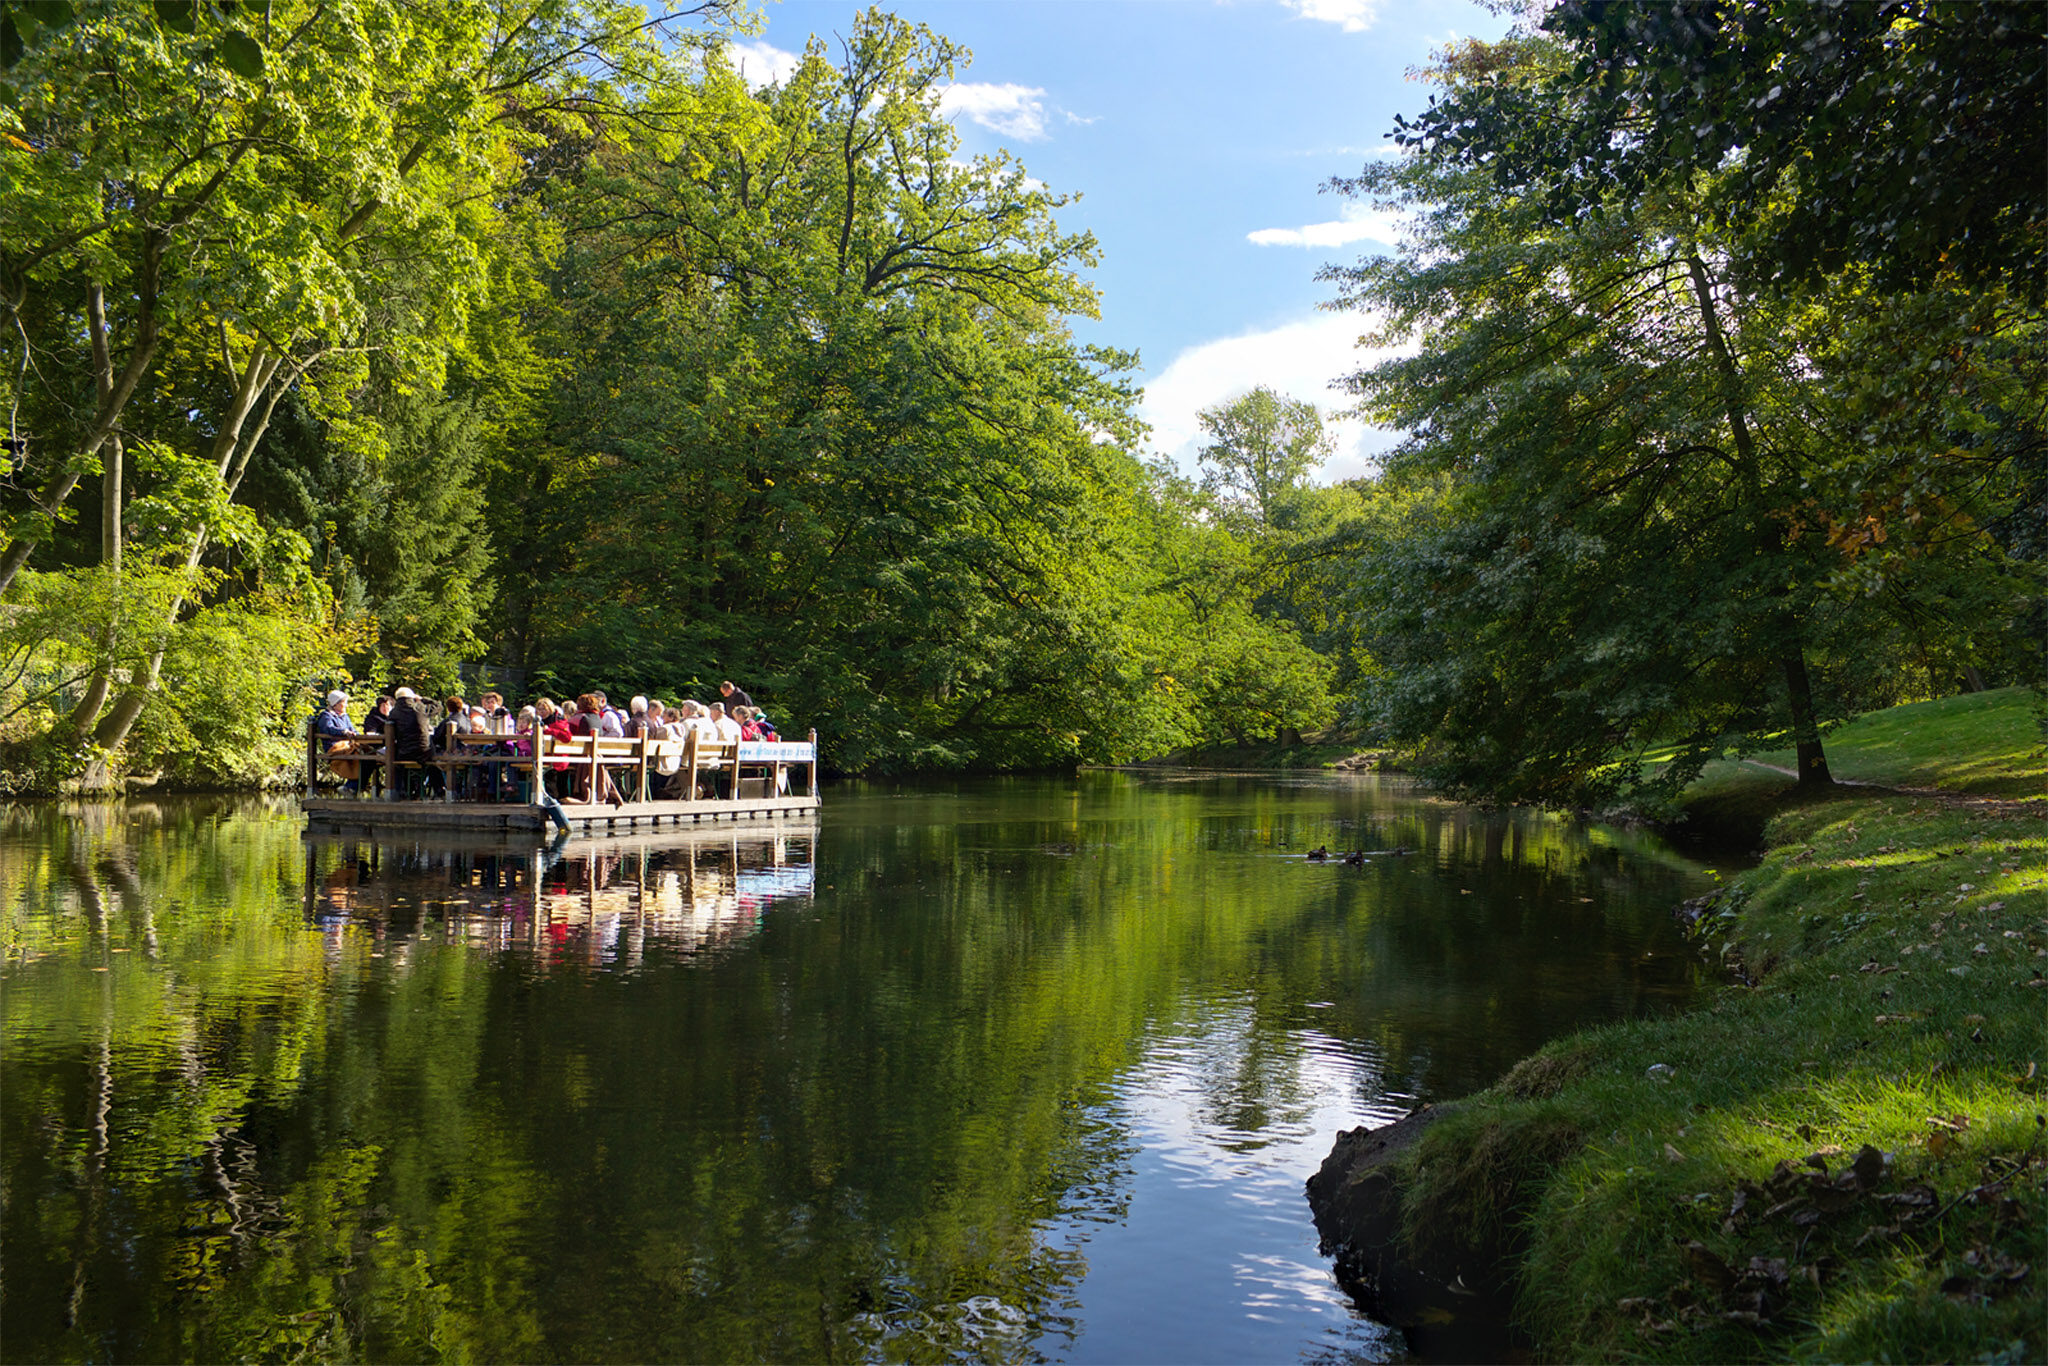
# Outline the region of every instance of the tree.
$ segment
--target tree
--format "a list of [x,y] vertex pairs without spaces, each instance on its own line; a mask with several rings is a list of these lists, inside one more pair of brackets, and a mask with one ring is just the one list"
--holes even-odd
[[1334,437],[1325,431],[1321,413],[1311,401],[1288,399],[1263,385],[1226,403],[1199,412],[1198,422],[1211,439],[1197,454],[1204,471],[1203,488],[1219,500],[1223,508],[1261,530],[1280,526],[1287,518],[1307,476],[1334,452]]
[[[1635,194],[1618,185],[1603,196],[1565,174],[1505,184],[1495,156],[1512,159],[1587,108],[1566,52],[1544,37],[1454,51],[1442,66],[1461,135],[1415,142],[1410,156],[1337,188],[1398,199],[1417,213],[1418,239],[1400,258],[1329,271],[1344,304],[1383,312],[1387,335],[1416,334],[1422,350],[1354,378],[1368,412],[1411,433],[1389,468],[1393,480],[1439,484],[1407,532],[1364,565],[1362,600],[1374,617],[1378,704],[1399,734],[1433,742],[1439,773],[1457,789],[1480,795],[1577,803],[1632,787],[1651,747],[1677,746],[1653,786],[1672,792],[1725,746],[1789,725],[1806,784],[1828,781],[1819,729],[1831,701],[1855,690],[1830,680],[1895,669],[1866,649],[1906,620],[1905,601],[1948,614],[1926,564],[1969,565],[1991,599],[2022,593],[2030,577],[1985,530],[2013,510],[2005,473],[2041,440],[2023,393],[2041,393],[2041,368],[2014,345],[2031,328],[2010,318],[1975,335],[1951,296],[1923,298],[1922,315],[1946,318],[1917,375],[1894,367],[1895,352],[1841,344],[1842,327],[1913,315],[1905,300],[1870,297],[1868,272],[1763,291],[1773,237],[1720,226],[1739,168],[1718,177],[1674,173]],[[1855,559],[1891,517],[1908,543],[1882,598],[1854,590]],[[1581,195],[1585,211],[1560,218],[1557,194]],[[2013,309],[2003,292],[1979,322]],[[1920,444],[1941,437],[1952,459]]]
[[[217,573],[232,556],[221,543],[219,510],[234,503],[279,403],[298,386],[317,416],[347,426],[353,393],[369,379],[373,355],[408,388],[440,389],[450,359],[481,349],[474,323],[520,272],[509,263],[535,247],[513,189],[537,129],[611,114],[680,31],[613,0],[516,0],[473,6],[274,4],[256,12],[203,0],[152,7],[86,1],[45,11],[68,20],[10,44],[0,120],[0,287],[12,322],[5,341],[10,404],[41,491],[13,506],[0,571],[3,592],[36,552],[61,537],[67,502],[83,476],[102,470],[102,561],[117,566],[137,487],[125,469],[141,444],[203,459],[208,478],[180,454],[185,500],[158,499],[157,516],[182,534],[153,553],[200,583],[234,588],[245,576]],[[109,636],[103,665],[69,721],[75,734],[117,751],[157,689],[164,657],[192,601],[180,595],[168,615],[128,614],[117,625],[147,642],[138,668]],[[376,457],[377,424],[354,424]],[[710,0],[692,13],[723,13],[723,0]]]
[[691,116],[663,136],[596,145],[555,203],[571,234],[555,280],[563,310],[555,346],[580,362],[554,391],[545,453],[501,482],[495,538],[508,550],[502,622],[509,653],[564,680],[675,698],[733,675],[779,711],[817,721],[837,761],[852,767],[1047,764],[1127,755],[1142,742],[1132,701],[1152,686],[1127,627],[1126,528],[1146,515],[1125,355],[1075,345],[1066,322],[1095,308],[1079,272],[1093,261],[1094,239],[1059,227],[1064,198],[1036,184],[1007,156],[962,159],[936,97],[964,54],[930,31],[872,11],[854,24],[835,65],[816,44],[785,84],[751,92],[718,53],[647,96]]
[[2011,279],[2038,303],[2048,285],[2037,265],[2048,240],[2048,178],[2041,174],[2041,133],[2048,120],[2048,9],[2025,0],[1874,0],[1821,4],[1798,0],[1711,0],[1674,6],[1563,0],[1540,23],[1563,46],[1561,66],[1540,86],[1506,78],[1498,67],[1447,91],[1423,116],[1399,123],[1396,139],[1464,165],[1484,168],[1502,192],[1536,194],[1553,226],[1616,206],[1625,208],[1701,174],[1724,181],[1711,212],[1719,229],[1763,223],[1772,276],[1788,284],[1810,284],[1857,265],[1888,291],[1920,289],[1946,274],[1968,285]]

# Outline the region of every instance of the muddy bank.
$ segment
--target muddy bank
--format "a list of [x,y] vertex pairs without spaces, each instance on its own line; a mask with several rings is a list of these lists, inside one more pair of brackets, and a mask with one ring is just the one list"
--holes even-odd
[[1307,1192],[1324,1255],[1333,1256],[1338,1281],[1367,1314],[1403,1330],[1413,1351],[1426,1360],[1506,1361],[1523,1359],[1526,1345],[1507,1326],[1513,1297],[1508,1281],[1513,1250],[1501,1236],[1485,1234],[1460,1221],[1404,1219],[1405,1192],[1398,1162],[1436,1122],[1456,1111],[1452,1105],[1426,1107],[1389,1126],[1342,1131],[1318,1172],[1307,1181]]

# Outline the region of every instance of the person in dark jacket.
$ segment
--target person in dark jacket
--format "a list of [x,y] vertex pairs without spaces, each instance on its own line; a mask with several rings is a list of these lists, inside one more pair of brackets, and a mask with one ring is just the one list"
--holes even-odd
[[438,770],[430,766],[433,754],[430,722],[417,694],[410,688],[401,687],[394,693],[395,703],[387,724],[392,738],[394,761],[401,763],[417,763],[429,774],[429,786],[438,790]]
[[728,679],[720,684],[721,701],[725,708],[728,716],[733,715],[736,708],[742,706],[753,707],[753,699],[745,690],[738,688]]

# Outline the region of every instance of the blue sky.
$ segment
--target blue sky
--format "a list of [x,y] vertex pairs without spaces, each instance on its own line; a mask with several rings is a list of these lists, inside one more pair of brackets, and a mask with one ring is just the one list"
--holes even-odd
[[[1369,157],[1386,155],[1393,116],[1425,106],[1429,89],[1404,75],[1453,37],[1497,37],[1508,20],[1464,0],[902,0],[886,7],[968,46],[975,58],[945,101],[969,153],[1006,148],[1051,189],[1082,196],[1061,215],[1064,226],[1092,230],[1101,242],[1101,320],[1076,327],[1081,339],[1140,351],[1154,446],[1192,467],[1196,412],[1263,382],[1335,413],[1346,400],[1327,383],[1364,359],[1354,344],[1363,319],[1317,310],[1331,292],[1312,278],[1320,265],[1386,249],[1391,226],[1318,189],[1330,176],[1355,174]],[[766,31],[737,47],[751,75],[801,51],[808,36],[846,33],[858,8],[847,0],[778,0],[765,5]],[[1324,480],[1360,473],[1390,438],[1347,421]]]

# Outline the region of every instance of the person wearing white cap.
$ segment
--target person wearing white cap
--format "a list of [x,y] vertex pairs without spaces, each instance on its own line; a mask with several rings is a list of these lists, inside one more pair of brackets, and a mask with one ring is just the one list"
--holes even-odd
[[[325,706],[314,715],[311,722],[314,735],[322,746],[322,752],[330,755],[350,747],[358,733],[347,711],[347,694],[336,688],[327,694]],[[344,791],[351,794],[357,792],[359,771],[354,763],[331,764],[332,771],[345,779]]]
[[343,740],[355,736],[358,732],[347,712],[347,694],[337,688],[327,694],[325,707],[314,716],[313,729],[329,751]]

